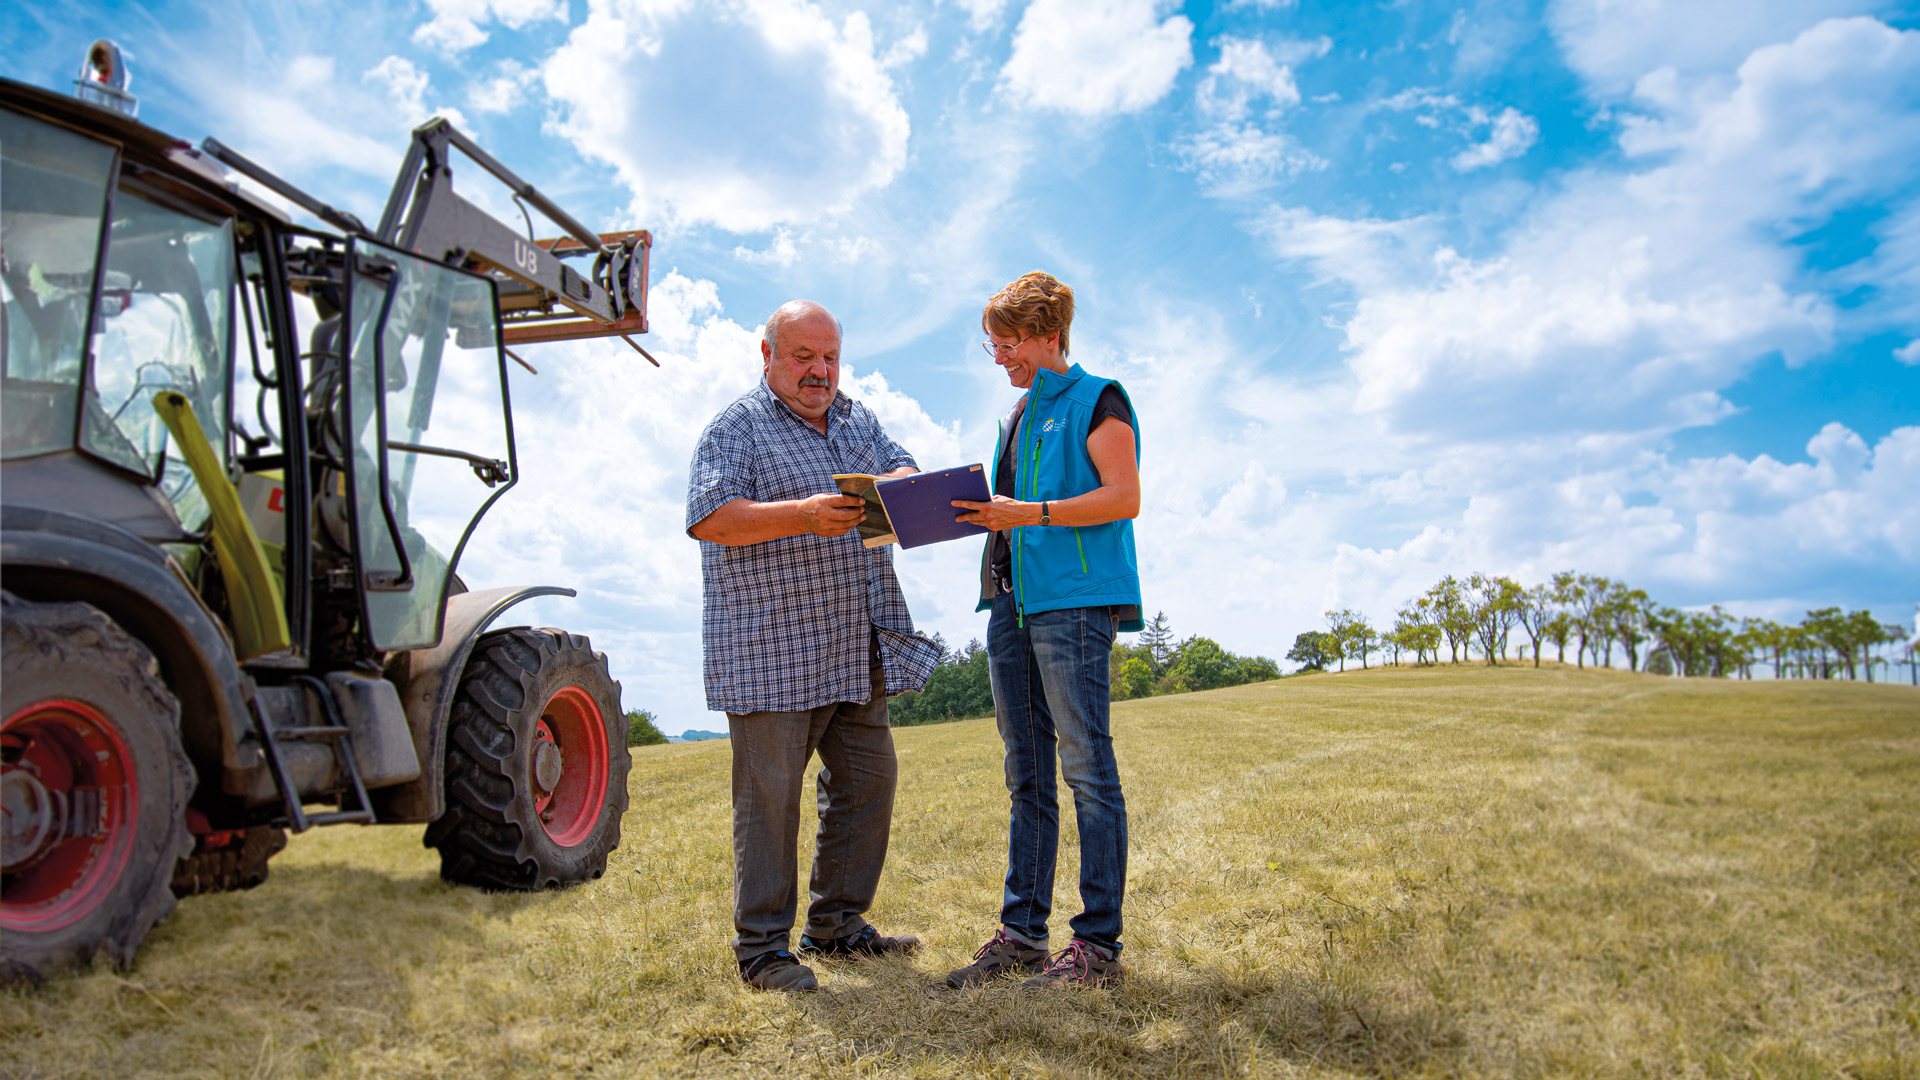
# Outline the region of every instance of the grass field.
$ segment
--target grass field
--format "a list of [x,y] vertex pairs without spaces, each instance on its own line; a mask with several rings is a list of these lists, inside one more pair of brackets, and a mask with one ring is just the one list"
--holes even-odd
[[[257,891],[184,901],[123,975],[105,968],[0,995],[0,1077],[555,1076],[1584,1076],[1920,1077],[1920,690],[1896,685],[1713,682],[1572,669],[1464,666],[1313,677],[1116,705],[1115,728],[1131,814],[1126,986],[1115,992],[1029,994],[1010,982],[956,994],[935,988],[994,927],[1004,855],[1005,797],[990,720],[898,731],[902,776],[891,857],[873,921],[929,942],[917,959],[825,966],[819,993],[791,998],[743,990],[731,960],[727,744],[714,742],[637,749],[624,842],[603,881],[554,894],[493,896],[443,885],[417,828],[328,829],[296,838]],[[1063,838],[1056,934],[1077,907],[1074,834]]]

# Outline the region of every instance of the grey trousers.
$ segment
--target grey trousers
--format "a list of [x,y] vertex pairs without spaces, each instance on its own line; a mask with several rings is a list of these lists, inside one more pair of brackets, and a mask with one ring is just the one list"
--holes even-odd
[[815,780],[819,821],[805,934],[820,939],[844,937],[860,930],[876,891],[887,850],[897,777],[897,762],[890,730],[883,675],[876,645],[872,660],[871,700],[866,704],[843,702],[795,712],[728,713],[732,758],[735,953],[740,961],[788,946],[797,906],[797,848],[804,774],[810,756],[817,751],[822,764]]

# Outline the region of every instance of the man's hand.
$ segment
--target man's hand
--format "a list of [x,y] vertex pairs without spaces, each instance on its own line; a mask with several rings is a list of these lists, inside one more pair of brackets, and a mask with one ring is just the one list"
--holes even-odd
[[839,536],[858,525],[865,517],[865,501],[860,497],[839,493],[814,495],[798,503],[797,512],[805,531],[825,537]]

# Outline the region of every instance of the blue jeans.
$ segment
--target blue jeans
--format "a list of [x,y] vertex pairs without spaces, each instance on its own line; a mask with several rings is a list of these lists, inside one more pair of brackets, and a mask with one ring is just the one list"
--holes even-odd
[[1074,608],[1027,615],[1021,627],[1012,594],[1003,592],[993,600],[988,631],[989,659],[998,728],[1006,748],[1005,775],[1011,798],[1009,856],[1001,922],[1010,932],[1037,946],[1046,946],[1059,838],[1055,753],[1073,796],[1081,846],[1081,913],[1070,921],[1073,937],[1119,955],[1127,850],[1126,810],[1109,728],[1109,666],[1115,621],[1107,607]]

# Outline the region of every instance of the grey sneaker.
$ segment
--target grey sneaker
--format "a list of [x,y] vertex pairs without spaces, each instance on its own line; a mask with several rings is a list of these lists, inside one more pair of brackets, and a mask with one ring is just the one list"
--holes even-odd
[[803,956],[827,959],[847,957],[869,957],[899,954],[912,955],[920,949],[920,940],[911,934],[893,936],[881,935],[870,923],[852,934],[841,938],[817,939],[803,934],[797,951]]
[[1117,958],[1111,957],[1098,948],[1080,940],[1073,940],[1068,947],[1048,957],[1044,971],[1022,983],[1027,988],[1100,988],[1117,986],[1124,980],[1124,970]]
[[1037,971],[1044,966],[1048,955],[1045,950],[1028,945],[1001,929],[974,954],[973,964],[950,972],[947,977],[947,986],[955,990],[981,985],[1007,973]]
[[740,978],[749,986],[760,990],[809,991],[816,989],[817,983],[812,969],[798,962],[790,951],[782,949],[766,952],[739,962]]

